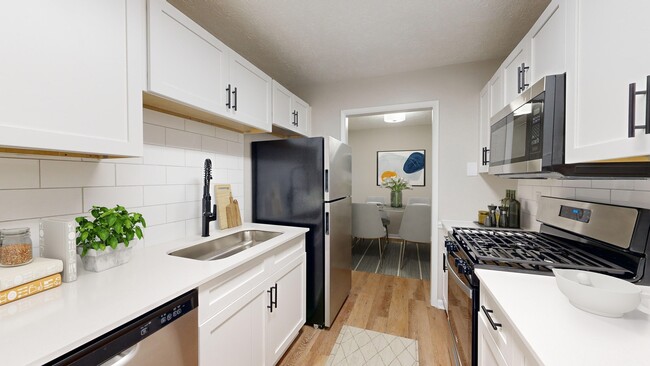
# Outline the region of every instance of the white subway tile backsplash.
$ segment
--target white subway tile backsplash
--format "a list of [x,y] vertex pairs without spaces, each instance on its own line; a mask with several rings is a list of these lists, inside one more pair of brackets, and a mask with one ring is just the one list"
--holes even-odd
[[164,146],[166,139],[166,129],[160,126],[146,123],[143,123],[143,134],[144,132],[143,139],[145,144],[160,145]]
[[[213,180],[209,189],[214,201],[214,184],[232,184],[234,196],[240,203],[243,211],[243,134],[230,131],[150,110],[144,110],[144,146],[143,157],[102,160],[98,159],[14,154],[0,154],[0,203],[5,210],[0,211],[0,228],[27,226],[33,229],[32,239],[38,238],[38,220],[44,217],[58,216],[75,217],[87,214],[92,205],[113,206],[119,203],[131,211],[142,213],[147,222],[144,245],[153,245],[191,235],[200,235],[201,223],[200,216],[204,159],[211,158],[213,165]],[[212,231],[217,230],[217,224],[213,221],[210,225]],[[38,240],[34,240],[34,247],[38,249]]]
[[221,139],[230,141],[235,142],[243,142],[243,134],[228,130],[217,127],[216,130],[216,136]]
[[143,215],[148,226],[153,226],[162,224],[167,223],[167,210],[166,205],[158,205],[156,206],[126,207],[131,212],[137,212]]
[[153,226],[149,226],[145,229],[144,234],[144,240],[145,246],[151,246],[170,241],[181,239],[185,237],[185,221],[180,221],[178,222],[170,223],[159,225]]
[[185,202],[167,205],[167,222],[172,222],[192,219],[199,218],[201,213],[201,206],[200,201],[193,201],[189,202]]
[[591,188],[591,181],[589,180],[576,180],[569,179],[565,180],[561,180],[562,184],[562,186],[566,187],[583,188]]
[[172,129],[166,129],[166,145],[181,148],[195,150],[201,150],[201,135],[194,133],[183,131],[176,130]]
[[202,150],[212,152],[219,154],[227,155],[228,151],[228,141],[223,139],[210,137],[206,136],[201,136],[201,142]]
[[202,168],[198,167],[167,167],[167,184],[201,184],[203,181],[204,172]]
[[634,186],[635,182],[634,180],[592,180],[592,188],[603,189],[614,189],[631,190],[635,190]]
[[213,166],[215,165],[215,154],[213,153],[203,151],[185,150],[185,166],[190,167],[199,167],[203,168],[205,159],[211,159]]
[[39,188],[39,160],[4,158],[0,158],[0,185],[0,189],[14,189]]
[[121,165],[116,165],[116,186],[131,186],[154,185],[159,185],[167,183],[166,178],[166,167],[155,165],[128,165],[125,164]]
[[611,190],[611,204],[623,205],[646,208],[650,208],[650,191],[635,191],[615,190]]
[[144,109],[143,116],[143,121],[146,123],[158,125],[163,127],[184,130],[184,119],[179,117],[155,111],[148,109]]
[[185,166],[185,150],[174,148],[149,145],[144,145],[144,164],[175,166]]
[[90,188],[83,188],[83,202],[84,212],[88,211],[94,206],[114,207],[118,204],[125,207],[134,207],[143,205],[143,186],[136,186],[132,187],[112,187]]
[[64,189],[38,189],[16,190],[0,190],[0,201],[3,208],[0,212],[0,221],[11,221],[32,218],[36,218],[79,213],[83,212],[82,205],[82,192],[80,188],[68,188]]
[[636,181],[632,181],[634,190],[650,190],[650,180],[634,180]]
[[213,137],[216,136],[216,127],[208,124],[185,119],[185,130],[190,132]]
[[41,161],[40,166],[41,188],[85,187],[115,186],[115,165],[111,163],[107,164],[103,163],[83,162],[57,161]]
[[582,200],[594,202],[605,203],[610,203],[610,195],[611,191],[606,189],[598,189],[580,188],[576,188],[575,195],[576,200]]
[[147,186],[143,187],[144,191],[144,206],[184,202],[185,200],[185,185],[162,185],[160,186]]
[[551,196],[554,197],[564,198],[571,199],[575,199],[575,188],[557,187],[552,187],[551,190]]

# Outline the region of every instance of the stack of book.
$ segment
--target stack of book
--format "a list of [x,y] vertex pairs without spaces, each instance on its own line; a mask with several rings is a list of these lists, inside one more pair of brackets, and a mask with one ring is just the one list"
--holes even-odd
[[63,269],[63,261],[56,259],[51,259],[39,257],[35,257],[31,263],[21,266],[4,268],[0,268],[0,306],[35,294],[44,291],[57,287],[61,285],[61,273]]

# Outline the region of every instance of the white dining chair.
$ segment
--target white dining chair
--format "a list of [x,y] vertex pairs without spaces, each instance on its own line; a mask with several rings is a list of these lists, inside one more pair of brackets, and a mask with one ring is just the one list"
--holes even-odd
[[380,196],[367,196],[366,201],[366,203],[373,203],[380,207],[380,214],[384,228],[385,227],[387,231],[390,224],[390,218],[387,212],[383,210],[383,206],[387,203],[384,197]]
[[414,205],[407,205],[404,212],[399,230],[398,236],[403,240],[402,244],[400,260],[401,264],[401,268],[403,268],[406,245],[407,242],[413,242],[417,245],[421,243],[431,245],[431,205],[423,204],[416,204]]
[[387,239],[387,232],[382,222],[378,207],[372,203],[352,203],[352,237],[371,240],[370,245],[377,238],[379,250],[379,262],[381,263],[383,256],[383,250],[381,242],[382,237]]

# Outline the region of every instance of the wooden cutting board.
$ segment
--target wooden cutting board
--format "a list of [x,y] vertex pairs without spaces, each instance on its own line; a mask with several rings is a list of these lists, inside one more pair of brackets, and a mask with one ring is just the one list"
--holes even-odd
[[228,184],[219,184],[215,186],[215,199],[217,207],[217,213],[219,229],[225,229],[243,225],[242,224],[240,210],[237,200],[232,199],[231,186]]

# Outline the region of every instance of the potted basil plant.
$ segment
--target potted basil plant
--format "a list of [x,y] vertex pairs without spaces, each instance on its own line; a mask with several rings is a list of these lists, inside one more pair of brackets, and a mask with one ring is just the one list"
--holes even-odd
[[134,212],[129,212],[122,206],[118,205],[111,209],[94,205],[90,211],[93,221],[82,215],[75,219],[78,224],[76,231],[78,235],[76,239],[77,251],[80,255],[85,269],[90,271],[99,272],[125,263],[130,260],[132,246],[128,244],[135,238],[142,239],[144,235],[142,229],[146,227],[146,221],[141,214]]

